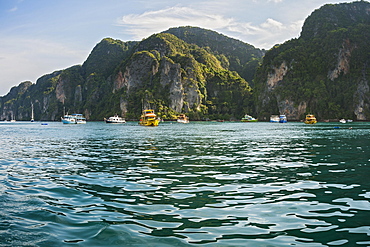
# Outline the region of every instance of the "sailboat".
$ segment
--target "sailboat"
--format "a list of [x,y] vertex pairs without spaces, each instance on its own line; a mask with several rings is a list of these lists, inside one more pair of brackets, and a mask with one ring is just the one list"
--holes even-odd
[[12,111],[12,116],[10,122],[16,122],[14,115],[15,115]]
[[29,121],[34,122],[34,111],[33,104],[31,101],[31,120]]

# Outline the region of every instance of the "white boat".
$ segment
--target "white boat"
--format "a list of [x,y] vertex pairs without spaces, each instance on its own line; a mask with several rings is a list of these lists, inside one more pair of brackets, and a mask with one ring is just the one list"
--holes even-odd
[[287,119],[286,115],[280,115],[279,118],[279,123],[287,123]]
[[113,116],[108,118],[109,119],[104,118],[104,121],[107,123],[126,123],[125,119],[121,117],[120,117],[117,115]]
[[256,122],[259,120],[247,114],[240,120],[243,122]]
[[270,120],[270,122],[277,123],[279,122],[279,116],[277,115],[271,115]]
[[345,123],[348,122],[344,119],[340,119],[339,122],[341,123]]
[[178,117],[177,122],[180,123],[189,123],[189,118],[184,114],[180,114]]
[[86,124],[86,119],[84,118],[82,114],[70,114],[72,115],[66,114],[68,115],[64,115],[64,117],[61,117],[62,122],[65,124]]

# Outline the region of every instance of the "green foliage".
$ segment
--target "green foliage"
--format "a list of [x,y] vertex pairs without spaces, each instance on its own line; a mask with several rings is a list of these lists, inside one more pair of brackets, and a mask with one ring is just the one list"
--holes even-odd
[[104,38],[100,43],[96,45],[87,59],[84,63],[82,67],[85,71],[84,73],[86,77],[93,73],[96,73],[101,75],[105,78],[112,74],[112,73],[120,62],[126,58],[131,54],[132,50],[137,44],[137,42],[124,42],[119,40],[115,40],[111,38]]
[[251,45],[235,39],[230,38],[211,30],[188,26],[183,26],[185,27],[171,28],[164,33],[170,33],[182,40],[190,44],[194,44],[204,49],[209,53],[217,57],[224,69],[228,69],[232,71],[237,71],[243,78],[249,82],[254,78],[254,73],[259,63],[249,64],[250,61],[256,59],[261,62],[265,51],[258,49]]
[[[259,114],[274,114],[277,109],[273,107],[269,101],[274,101],[278,99],[288,99],[297,103],[306,102],[308,109],[320,119],[347,118],[354,118],[354,108],[356,103],[354,98],[359,82],[366,74],[363,70],[368,70],[370,62],[370,48],[367,43],[370,37],[370,18],[366,11],[370,6],[368,2],[356,2],[349,4],[326,5],[313,13],[305,22],[300,39],[293,39],[273,48],[266,53],[263,63],[259,68],[254,79],[254,83]],[[272,91],[267,90],[266,82],[269,74],[274,74],[274,68],[278,68],[284,61],[288,67],[288,72]],[[337,62],[341,60],[341,66]],[[336,76],[332,77],[333,72]]]
[[[31,103],[34,104],[36,119],[44,119],[59,120],[64,108],[70,112],[84,113],[89,120],[100,120],[115,114],[124,115],[128,119],[139,119],[143,106],[153,108],[163,119],[173,119],[180,113],[185,113],[193,120],[216,119],[239,119],[247,113],[268,118],[272,113],[276,113],[282,100],[294,102],[296,108],[301,102],[307,103],[307,109],[321,118],[337,118],[344,117],[353,118],[354,106],[357,101],[364,100],[364,114],[369,114],[370,97],[369,92],[358,93],[359,82],[368,82],[370,53],[368,44],[370,26],[369,15],[365,13],[369,3],[362,1],[349,4],[327,5],[313,13],[305,22],[301,37],[275,46],[266,53],[252,46],[209,30],[193,27],[172,28],[163,33],[155,34],[140,42],[127,42],[106,38],[96,45],[82,66],[75,66],[43,76],[34,84],[26,82],[12,89],[8,95],[0,98],[0,111],[6,119],[12,113],[29,120]],[[278,82],[273,89],[268,89],[266,83],[268,76],[274,73],[284,62],[288,69],[282,80]],[[349,62],[349,72],[343,70],[334,77],[329,76],[338,66],[338,59],[345,52]],[[175,93],[183,97],[182,109],[178,112],[171,108],[172,98]],[[191,102],[187,95],[197,99]],[[171,91],[176,84],[177,91]]]

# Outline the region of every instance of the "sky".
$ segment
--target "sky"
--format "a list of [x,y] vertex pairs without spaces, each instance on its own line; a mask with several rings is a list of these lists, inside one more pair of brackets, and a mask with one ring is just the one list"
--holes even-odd
[[98,43],[104,38],[109,37],[125,41],[139,41],[148,37],[153,34],[164,31],[172,27],[187,26],[195,26],[212,30],[252,45],[258,48],[269,49],[275,45],[299,36],[305,19],[315,10],[326,4],[342,3],[352,1],[302,0],[172,0],[22,0],[0,0],[0,96],[6,95],[13,86],[17,86],[24,81],[36,82],[39,77],[49,73],[83,63],[94,47]]

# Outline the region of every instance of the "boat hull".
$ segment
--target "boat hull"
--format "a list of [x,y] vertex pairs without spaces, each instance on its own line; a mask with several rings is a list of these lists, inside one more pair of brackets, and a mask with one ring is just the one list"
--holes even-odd
[[139,125],[140,124],[142,126],[158,126],[160,121],[157,119],[147,119],[149,120],[144,120],[140,121]]
[[247,114],[241,119],[241,122],[256,122],[259,120]]
[[105,122],[107,123],[118,124],[122,124],[126,123],[125,119],[124,118],[115,116],[116,117],[109,117],[108,119],[104,118]]
[[111,121],[107,120],[104,122],[114,124],[123,124],[127,122],[125,121]]
[[246,120],[242,119],[241,122],[257,122],[258,120],[257,119],[253,120]]
[[78,121],[66,120],[62,119],[63,124],[86,124],[86,121],[84,120],[76,120]]
[[71,115],[66,115],[63,117],[61,117],[61,120],[63,124],[86,124],[86,120],[85,119],[82,115],[83,114],[73,114]]
[[154,110],[150,109],[145,109],[147,110],[143,110],[143,113],[139,122],[139,125],[144,126],[158,126],[160,121],[160,120],[154,112]]
[[316,124],[317,122],[317,120],[315,116],[310,114],[311,115],[307,115],[306,118],[304,122],[306,124]]
[[183,124],[189,123],[189,118],[184,114],[180,114],[178,117],[177,122],[180,123],[185,123]]
[[278,123],[279,121],[279,116],[277,115],[272,115],[270,118],[270,122],[274,123]]
[[315,124],[318,122],[315,120],[307,120],[303,122],[306,124]]

